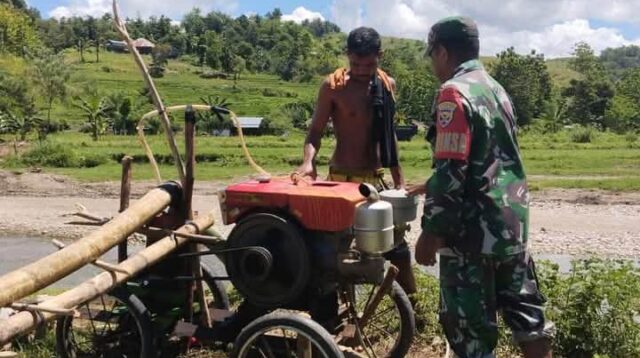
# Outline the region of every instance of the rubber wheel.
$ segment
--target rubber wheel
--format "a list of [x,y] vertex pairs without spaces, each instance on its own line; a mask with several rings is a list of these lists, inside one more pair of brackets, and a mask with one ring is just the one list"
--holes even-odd
[[226,288],[223,282],[219,280],[213,279],[218,276],[208,265],[203,262],[201,262],[202,273],[203,277],[203,281],[208,287],[212,294],[214,299],[213,306],[214,308],[224,310],[229,310],[230,306],[230,303]]
[[252,251],[243,250],[230,253],[226,258],[226,268],[233,284],[242,295],[251,303],[257,306],[270,309],[280,308],[296,300],[307,287],[310,275],[310,260],[309,251],[298,225],[292,221],[276,215],[265,213],[257,213],[249,216],[238,223],[229,236],[227,243],[229,249],[237,249],[255,246],[266,249],[270,255],[271,263],[268,268],[247,257]]
[[[296,342],[300,342],[299,337],[304,337],[303,341],[309,343],[311,347],[311,358],[340,358],[344,357],[338,346],[331,335],[319,324],[297,313],[289,311],[276,311],[256,319],[244,328],[235,341],[233,350],[230,357],[235,358],[274,357],[297,357],[296,352],[299,346],[282,337],[293,337],[296,333]],[[292,335],[284,333],[290,331]],[[273,332],[277,334],[266,334]]]
[[[376,357],[400,358],[404,357],[408,353],[413,341],[416,331],[414,310],[407,295],[400,285],[394,281],[388,294],[384,298],[376,310],[368,324],[362,329],[364,336],[368,338],[373,343],[373,348]],[[356,300],[356,310],[359,316],[362,314],[363,310],[371,291],[374,285],[354,285]]]
[[[142,302],[134,295],[121,290],[116,290],[107,295],[103,295],[78,307],[81,312],[82,321],[75,319],[77,324],[74,328],[74,317],[70,316],[58,318],[56,325],[56,352],[60,358],[105,357],[150,358],[156,356],[151,315]],[[80,323],[84,327],[76,327]],[[82,313],[88,316],[82,318]],[[78,338],[87,338],[82,341]]]

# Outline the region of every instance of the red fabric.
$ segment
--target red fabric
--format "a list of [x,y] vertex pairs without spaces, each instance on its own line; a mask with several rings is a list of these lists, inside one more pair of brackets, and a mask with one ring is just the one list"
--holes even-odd
[[438,100],[436,121],[437,135],[435,154],[436,159],[468,160],[471,142],[471,136],[469,124],[461,96],[455,88],[449,87],[442,90],[439,95]]

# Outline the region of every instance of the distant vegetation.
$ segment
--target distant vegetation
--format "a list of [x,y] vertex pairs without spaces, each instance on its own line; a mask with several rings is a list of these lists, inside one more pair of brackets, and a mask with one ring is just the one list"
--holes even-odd
[[[118,38],[112,29],[110,15],[99,18],[42,19],[37,12],[18,1],[2,1],[0,5],[0,30],[7,35],[0,41],[0,138],[10,142],[37,138],[42,144],[33,147],[33,152],[13,158],[3,165],[12,167],[33,166],[58,167],[64,172],[89,180],[112,178],[120,153],[139,153],[135,138],[117,136],[133,134],[140,115],[152,109],[148,93],[130,55],[105,51],[106,40]],[[264,117],[265,132],[282,136],[256,142],[259,159],[267,165],[282,169],[295,166],[299,160],[300,132],[305,130],[313,111],[317,89],[324,76],[346,63],[343,53],[346,35],[333,23],[317,20],[300,24],[281,21],[282,14],[277,8],[265,15],[241,16],[235,19],[218,12],[204,13],[196,8],[187,14],[179,25],[172,24],[170,18],[130,19],[126,23],[133,37],[144,37],[157,44],[153,53],[144,57],[148,64],[161,68],[156,81],[167,105],[190,103],[227,103],[237,114]],[[633,46],[606,50],[598,57],[586,43],[577,43],[572,58],[548,60],[540,53],[519,54],[508,48],[495,56],[482,59],[490,73],[504,85],[515,103],[519,122],[526,134],[521,141],[532,173],[539,176],[554,175],[566,178],[540,181],[536,186],[580,186],[625,189],[638,187],[638,177],[627,170],[638,171],[637,142],[640,122],[640,52]],[[424,55],[424,44],[420,41],[384,37],[382,67],[397,79],[398,87],[398,116],[401,121],[430,124],[432,103],[438,84]],[[228,154],[219,145],[219,139],[210,139],[203,148],[216,148],[216,158],[201,158],[203,163],[215,163],[225,169],[219,173],[212,169],[211,177],[245,174],[246,170],[232,138]],[[422,177],[428,149],[421,140],[414,144],[403,144],[403,156],[410,176]],[[229,119],[205,115],[200,118],[198,129],[202,135],[231,127]],[[622,172],[621,177],[577,180],[572,175],[609,175]],[[159,120],[151,119],[144,125],[148,134],[161,132]],[[579,156],[570,161],[554,156],[558,153]],[[180,130],[183,121],[178,116],[173,119],[175,129]],[[55,144],[73,143],[72,152]],[[621,162],[605,158],[615,154]],[[44,160],[48,153],[52,154],[52,160]]]
[[[332,22],[317,20],[300,23],[282,21],[282,12],[277,8],[264,15],[232,17],[220,12],[204,13],[196,8],[187,13],[178,26],[165,16],[126,20],[131,37],[148,39],[156,45],[149,62],[168,101],[194,101],[198,98],[213,95],[230,99],[231,106],[240,113],[269,117],[267,123],[282,130],[294,127],[303,128],[312,111],[316,89],[322,77],[345,63],[343,53],[346,35]],[[78,129],[87,117],[86,107],[82,111],[77,103],[107,103],[106,97],[112,95],[127,97],[132,117],[147,109],[142,82],[138,80],[130,59],[124,55],[105,55],[106,40],[118,40],[109,13],[100,18],[82,17],[42,19],[36,9],[29,9],[23,0],[0,1],[0,29],[4,35],[0,43],[3,64],[1,81],[25,82],[24,94],[1,92],[0,114],[5,123],[0,130],[11,133],[39,132],[42,139],[47,131],[63,128],[66,121]],[[586,43],[577,43],[572,59],[547,60],[539,52],[523,55],[508,49],[485,61],[490,71],[508,90],[515,102],[520,124],[546,131],[555,131],[568,125],[579,125],[620,132],[640,130],[639,81],[640,47],[630,46],[606,50],[598,57]],[[438,85],[424,56],[424,42],[385,37],[382,67],[397,79],[398,87],[398,114],[401,120],[430,122],[431,103]],[[113,127],[118,113],[105,107],[103,132],[129,133]],[[70,66],[40,66],[62,60]],[[66,71],[55,73],[61,67]],[[28,76],[31,81],[21,81]]]

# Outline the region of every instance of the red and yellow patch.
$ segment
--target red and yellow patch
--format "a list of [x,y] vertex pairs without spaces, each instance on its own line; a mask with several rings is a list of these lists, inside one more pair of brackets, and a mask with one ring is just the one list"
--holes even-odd
[[436,128],[437,130],[437,137],[434,155],[436,159],[444,159],[467,160],[469,155],[471,140],[471,136],[470,129],[460,94],[456,89],[450,87],[442,90],[439,95],[438,99]]

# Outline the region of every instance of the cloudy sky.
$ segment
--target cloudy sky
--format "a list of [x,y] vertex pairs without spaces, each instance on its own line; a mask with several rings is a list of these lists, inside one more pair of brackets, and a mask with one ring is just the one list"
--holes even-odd
[[[574,43],[584,40],[597,50],[629,44],[640,44],[640,0],[447,0],[278,0],[249,1],[245,0],[183,0],[179,1],[119,0],[120,6],[125,14],[132,17],[164,14],[175,20],[180,20],[183,14],[196,6],[205,11],[216,10],[235,16],[258,13],[263,14],[277,6],[281,8],[287,20],[298,21],[309,18],[321,18],[337,23],[345,32],[361,25],[374,27],[384,35],[420,39],[424,39],[431,25],[442,17],[463,14],[473,17],[479,24],[481,35],[481,52],[486,55],[492,55],[512,45],[520,52],[527,52],[534,49],[550,57],[569,56]],[[38,8],[44,16],[59,17],[73,15],[99,15],[110,10],[111,0],[27,0],[30,5]]]

